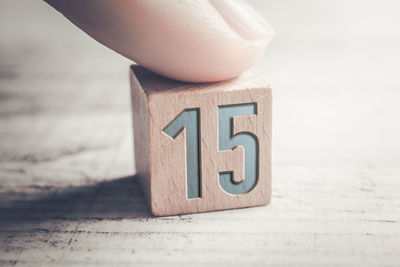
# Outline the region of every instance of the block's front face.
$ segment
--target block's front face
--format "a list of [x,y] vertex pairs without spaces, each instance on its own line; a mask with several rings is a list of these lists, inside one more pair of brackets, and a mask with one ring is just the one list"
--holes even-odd
[[220,86],[185,90],[155,92],[148,96],[150,163],[151,208],[154,215],[168,215],[263,205],[269,203],[271,192],[271,106],[272,99],[270,87],[254,88],[249,84],[232,87],[227,84],[224,88]]

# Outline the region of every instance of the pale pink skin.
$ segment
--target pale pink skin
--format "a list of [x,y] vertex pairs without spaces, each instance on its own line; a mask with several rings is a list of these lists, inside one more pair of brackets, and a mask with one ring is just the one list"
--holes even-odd
[[178,80],[194,82],[207,82],[225,80],[236,76],[243,72],[255,63],[260,58],[273,35],[273,31],[269,26],[251,7],[241,0],[132,0],[46,0],[53,6],[79,27],[99,42],[109,47],[128,58],[149,69],[162,75]]

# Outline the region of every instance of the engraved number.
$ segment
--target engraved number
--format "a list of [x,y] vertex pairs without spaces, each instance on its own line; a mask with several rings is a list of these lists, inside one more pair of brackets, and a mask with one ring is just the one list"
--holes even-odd
[[[249,132],[240,132],[233,136],[233,117],[238,116],[243,116],[256,114],[256,104],[252,103],[249,104],[241,104],[224,106],[220,106],[218,110],[218,114],[219,150],[231,150],[240,145],[244,146],[245,156],[245,177],[243,181],[239,183],[235,183],[232,178],[232,172],[221,172],[219,175],[220,186],[227,192],[233,194],[241,194],[249,192],[256,186],[258,178],[258,138]],[[186,159],[188,198],[197,198],[201,197],[200,187],[201,173],[200,168],[201,164],[200,147],[200,129],[199,125],[200,119],[200,109],[185,109],[162,130],[174,140],[182,131],[186,130]]]
[[235,183],[232,178],[232,172],[222,172],[219,176],[221,187],[227,192],[233,194],[241,194],[249,192],[256,186],[258,178],[258,141],[257,137],[250,133],[246,132],[240,132],[233,136],[233,117],[238,116],[243,116],[256,114],[256,104],[252,103],[248,104],[244,104],[224,106],[219,106],[219,124],[218,128],[219,134],[219,150],[231,150],[240,145],[244,146],[245,156],[245,173],[244,180],[239,183]]
[[200,160],[199,137],[199,109],[186,109],[182,112],[162,130],[169,136],[175,139],[184,129],[186,136],[186,160],[187,178],[188,198],[197,198],[201,197],[200,192]]

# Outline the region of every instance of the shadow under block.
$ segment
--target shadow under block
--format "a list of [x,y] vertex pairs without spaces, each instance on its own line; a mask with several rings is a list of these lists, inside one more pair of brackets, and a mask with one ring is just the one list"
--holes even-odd
[[272,91],[268,84],[259,76],[250,72],[246,72],[237,78],[217,83],[188,83],[167,79],[134,64],[130,70],[132,97],[135,156],[137,175],[152,213],[157,216],[162,216],[265,205],[270,202],[271,194],[271,123]]

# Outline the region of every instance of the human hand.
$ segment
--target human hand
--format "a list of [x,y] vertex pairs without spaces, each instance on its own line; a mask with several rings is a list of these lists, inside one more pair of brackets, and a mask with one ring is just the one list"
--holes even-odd
[[263,53],[273,35],[273,30],[248,4],[241,0],[102,0],[45,0],[76,25],[96,40],[141,65],[157,73],[174,79],[193,82],[207,82],[224,80],[237,76],[254,64]]

